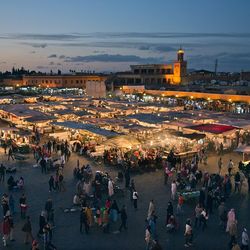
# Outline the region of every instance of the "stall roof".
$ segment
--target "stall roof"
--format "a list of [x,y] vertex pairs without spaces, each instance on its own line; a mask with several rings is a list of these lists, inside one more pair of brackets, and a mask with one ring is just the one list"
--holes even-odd
[[191,126],[187,128],[194,130],[202,132],[206,132],[216,134],[220,134],[236,129],[238,129],[238,127],[231,126],[227,125],[217,124],[203,124],[201,125]]
[[163,116],[159,116],[156,114],[141,113],[139,114],[128,115],[127,118],[131,119],[135,119],[139,121],[148,123],[152,124],[161,123],[167,120],[168,120],[168,118]]
[[91,132],[91,133],[103,136],[108,137],[119,135],[119,133],[118,133],[104,129],[98,127],[92,124],[81,123],[72,121],[67,121],[63,122],[53,122],[52,125],[62,126],[63,127],[73,129],[81,130],[85,130]]

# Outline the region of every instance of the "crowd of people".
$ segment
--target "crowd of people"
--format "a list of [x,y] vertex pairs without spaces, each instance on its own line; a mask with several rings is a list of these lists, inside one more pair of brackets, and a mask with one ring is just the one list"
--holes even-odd
[[[151,165],[163,169],[164,179],[163,183],[171,190],[164,221],[167,233],[174,234],[179,230],[183,230],[184,234],[183,245],[188,248],[195,244],[194,239],[195,231],[205,232],[209,224],[210,218],[216,216],[221,229],[229,235],[228,250],[248,249],[249,241],[247,229],[244,224],[240,239],[238,235],[238,228],[237,211],[233,208],[227,209],[230,203],[230,197],[232,193],[241,193],[243,184],[248,182],[248,191],[250,191],[250,178],[237,169],[233,161],[223,162],[222,158],[218,157],[218,170],[215,174],[200,170],[200,164],[207,164],[207,153],[203,150],[189,159],[179,159],[172,150],[164,160],[160,151],[147,150],[144,155],[126,154],[119,160],[119,151],[105,152],[105,163],[109,165],[115,156],[117,163],[124,165],[123,171],[118,173],[117,177],[113,178],[106,172],[96,171],[88,164],[80,166],[80,162],[78,159],[72,177],[75,183],[75,192],[70,207],[63,209],[64,213],[79,212],[79,233],[88,234],[98,230],[106,234],[112,232],[117,234],[129,229],[128,225],[127,198],[131,201],[131,205],[136,217],[136,212],[140,207],[140,193],[144,190],[137,190],[135,180],[131,178],[131,171],[135,156],[137,165],[142,167]],[[3,193],[1,201],[3,216],[2,228],[3,240],[3,246],[6,247],[10,242],[15,240],[15,218],[19,215],[23,224],[22,229],[25,244],[31,244],[31,250],[46,249],[57,249],[53,242],[53,231],[55,227],[53,199],[49,198],[45,203],[44,208],[39,211],[38,232],[34,233],[31,219],[29,215],[30,204],[25,192],[26,180],[21,176],[16,181],[12,175],[6,178],[6,167],[0,164],[0,182],[3,184],[7,183],[9,193]],[[69,161],[72,149],[67,141],[50,140],[41,146],[37,144],[34,148],[33,153],[36,164],[41,171],[41,175],[48,175],[48,192],[66,192],[64,169]],[[145,244],[147,250],[163,250],[157,230],[160,218],[158,216],[155,201],[151,198],[145,218]],[[193,207],[194,217],[185,217],[185,202],[190,198],[198,202]],[[16,192],[15,197],[19,196],[19,201],[17,205],[12,192]],[[53,157],[59,158],[58,164],[53,165]],[[222,168],[227,169],[226,174],[222,175]],[[185,219],[185,228],[181,227]],[[122,194],[122,199],[119,199],[118,194]]]

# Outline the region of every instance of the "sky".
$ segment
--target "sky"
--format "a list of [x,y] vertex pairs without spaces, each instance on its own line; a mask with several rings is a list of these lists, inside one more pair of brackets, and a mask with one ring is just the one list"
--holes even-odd
[[181,45],[185,52],[185,57],[188,62],[188,69],[204,69],[213,70],[217,58],[219,71],[250,71],[250,0],[244,0],[125,0],[9,0],[0,2],[0,71],[9,70],[13,67],[23,67],[44,72],[59,69],[66,73],[71,69],[78,71],[93,70],[101,72],[112,72],[129,70],[129,66],[133,64],[162,63],[172,63],[176,58],[176,52]]

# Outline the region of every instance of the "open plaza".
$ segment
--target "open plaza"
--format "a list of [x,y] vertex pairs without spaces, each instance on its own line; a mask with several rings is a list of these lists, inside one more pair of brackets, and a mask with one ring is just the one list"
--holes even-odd
[[[249,208],[250,136],[250,114],[244,105],[206,100],[194,100],[190,98],[167,97],[125,93],[105,99],[74,95],[61,95],[37,97],[2,97],[0,106],[1,126],[1,145],[0,156],[1,181],[0,188],[2,199],[2,219],[10,215],[13,222],[10,235],[3,234],[3,245],[7,245],[8,249],[30,249],[35,240],[41,249],[60,249],[64,250],[91,249],[185,249],[229,249],[238,242],[241,246],[250,224],[248,212]],[[187,227],[192,227],[192,235],[187,234]],[[231,220],[232,212],[235,219]],[[31,225],[31,231],[26,229]]]

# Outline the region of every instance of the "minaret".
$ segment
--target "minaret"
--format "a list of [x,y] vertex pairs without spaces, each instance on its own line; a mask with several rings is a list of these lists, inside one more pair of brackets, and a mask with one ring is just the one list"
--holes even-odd
[[173,83],[175,84],[179,84],[183,81],[183,77],[185,77],[187,73],[187,63],[184,59],[184,51],[181,46],[177,53],[177,60],[174,64],[174,68]]
[[184,60],[184,51],[181,46],[177,53],[177,61],[179,62],[183,62]]

